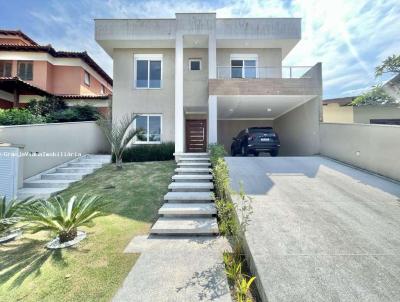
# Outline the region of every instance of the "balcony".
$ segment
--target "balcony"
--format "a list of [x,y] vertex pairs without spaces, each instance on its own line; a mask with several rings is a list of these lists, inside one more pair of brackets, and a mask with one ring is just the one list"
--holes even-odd
[[322,95],[321,64],[319,63],[314,66],[292,66],[266,67],[244,66],[217,66],[217,79],[209,79],[209,95]]

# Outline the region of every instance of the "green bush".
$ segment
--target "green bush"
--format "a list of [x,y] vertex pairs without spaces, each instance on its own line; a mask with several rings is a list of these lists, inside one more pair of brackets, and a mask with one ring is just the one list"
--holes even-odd
[[32,114],[29,110],[25,109],[0,109],[0,125],[15,125],[32,124],[36,124],[45,123],[46,119],[40,115],[36,115]]
[[58,98],[52,97],[47,97],[46,99],[38,101],[35,99],[31,100],[28,104],[26,108],[33,114],[36,115],[47,116],[45,115],[51,114],[58,111],[64,110],[68,108],[67,104],[62,100]]
[[65,122],[89,121],[97,120],[98,114],[97,109],[89,105],[82,106],[78,105],[76,106],[70,107],[67,109],[54,112],[50,113],[51,114],[46,115],[46,121],[50,123]]
[[221,158],[222,158],[227,155],[227,154],[223,145],[217,144],[210,144],[209,146],[210,160],[213,166],[216,165],[218,159]]
[[147,145],[138,145],[127,148],[123,154],[122,157],[123,162],[134,162],[155,161],[161,161],[170,160],[174,159],[174,152],[175,146],[173,142],[166,142],[166,143]]

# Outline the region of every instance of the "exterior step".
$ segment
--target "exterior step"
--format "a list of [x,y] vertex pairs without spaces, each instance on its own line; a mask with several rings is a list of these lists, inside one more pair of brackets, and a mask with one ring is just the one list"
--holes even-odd
[[57,168],[56,171],[58,173],[70,173],[77,174],[75,173],[84,174],[88,174],[93,172],[95,170],[92,168],[79,168],[65,167],[63,168]]
[[210,174],[188,174],[186,175],[176,175],[172,176],[172,180],[176,182],[210,182],[213,178],[214,177]]
[[77,174],[69,173],[50,173],[48,174],[43,174],[41,175],[41,179],[46,180],[80,180],[87,174],[83,174],[75,173]]
[[18,190],[18,199],[22,200],[27,198],[30,197],[37,199],[42,198],[40,199],[45,199],[64,189],[56,188],[23,188]]
[[167,188],[173,191],[186,192],[206,192],[212,190],[214,187],[212,182],[190,182],[192,183],[186,182],[172,182]]
[[209,235],[218,234],[218,227],[216,218],[180,218],[164,217],[160,217],[157,221],[153,226],[150,232],[153,234],[174,235]]
[[180,159],[183,158],[209,158],[209,153],[174,153],[174,155],[175,157]]
[[69,163],[68,166],[71,167],[75,167],[92,168],[101,168],[102,166],[102,164],[100,163],[87,163],[79,161],[77,162]]
[[23,183],[23,187],[26,188],[64,188],[68,187],[69,184],[75,181],[76,180],[31,180],[33,181],[25,182]]
[[170,216],[211,216],[217,213],[216,209],[215,204],[211,203],[165,203],[158,211],[159,215]]
[[202,157],[195,158],[197,157],[182,157],[184,158],[180,158],[179,162],[185,163],[184,162],[188,163],[205,162],[210,162],[210,159],[206,157],[202,158]]
[[213,171],[209,168],[188,168],[184,167],[186,168],[177,168],[176,167],[175,172],[182,175],[183,174],[209,174]]
[[214,201],[214,196],[212,192],[168,192],[164,197],[165,202],[177,203],[181,202],[190,203],[205,203]]
[[211,163],[209,162],[197,162],[193,163],[189,162],[183,162],[181,161],[177,163],[178,166],[183,168],[187,167],[194,168],[201,167],[205,168],[211,166]]

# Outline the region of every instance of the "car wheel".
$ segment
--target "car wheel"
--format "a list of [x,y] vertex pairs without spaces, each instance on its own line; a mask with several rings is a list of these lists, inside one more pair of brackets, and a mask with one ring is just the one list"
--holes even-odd
[[270,154],[273,158],[274,157],[278,156],[279,151],[277,150],[273,150],[275,151],[271,151]]
[[244,147],[246,146],[242,146],[241,148],[241,152],[242,156],[247,156],[248,155],[247,150],[248,149]]

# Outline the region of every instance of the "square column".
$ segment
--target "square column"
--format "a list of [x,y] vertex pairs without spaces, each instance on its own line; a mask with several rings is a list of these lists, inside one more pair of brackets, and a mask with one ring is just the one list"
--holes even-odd
[[211,144],[216,144],[217,142],[217,96],[211,95],[209,96],[208,107],[208,123],[209,127],[208,136],[208,143]]
[[215,31],[213,31],[209,34],[208,49],[208,65],[209,75],[209,79],[216,79],[217,73],[216,53],[216,40]]
[[176,37],[175,54],[175,152],[177,153],[184,152],[184,123],[183,100],[183,35],[178,33]]

